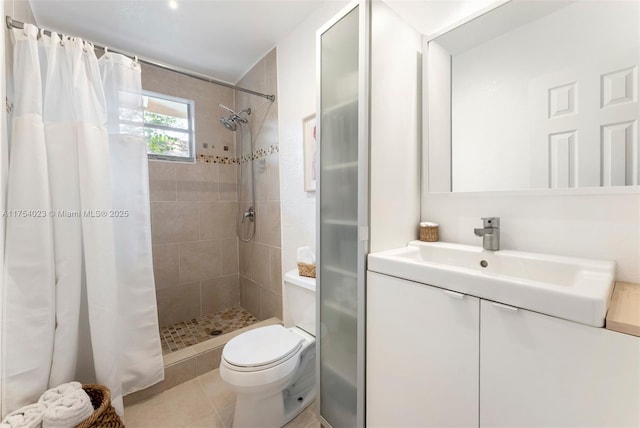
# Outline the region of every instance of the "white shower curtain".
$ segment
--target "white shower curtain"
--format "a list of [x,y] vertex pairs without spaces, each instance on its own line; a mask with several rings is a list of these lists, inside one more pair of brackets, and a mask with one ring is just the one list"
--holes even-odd
[[164,376],[157,315],[156,299],[152,263],[147,147],[143,129],[143,110],[141,80],[141,69],[138,63],[122,55],[106,53],[99,60],[108,113],[108,127],[111,167],[111,182],[117,271],[121,321],[122,327],[120,337],[122,349],[121,362],[121,376],[124,394],[134,392],[161,381]]
[[155,383],[163,378],[151,261],[146,155],[140,151],[141,135],[123,136],[136,126],[127,125],[118,130],[106,124],[118,122],[122,111],[141,105],[139,68],[131,62],[128,74],[119,69],[118,57],[126,64],[126,58],[113,54],[102,62],[103,76],[92,47],[79,39],[42,36],[39,41],[37,27],[26,25],[24,30],[13,29],[15,97],[10,151],[3,294],[3,352],[5,357],[2,369],[3,413],[34,401],[45,389],[72,380],[103,383],[111,389],[114,407],[122,414],[122,395]]

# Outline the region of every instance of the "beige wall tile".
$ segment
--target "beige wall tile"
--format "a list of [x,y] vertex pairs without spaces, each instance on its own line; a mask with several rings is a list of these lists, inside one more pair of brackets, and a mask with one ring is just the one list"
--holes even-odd
[[281,253],[281,249],[276,247],[270,247],[270,274],[269,289],[278,295],[282,295],[282,289],[283,285],[282,272]]
[[201,354],[196,357],[196,374],[199,376],[206,373],[219,368],[220,365],[223,347],[221,346],[209,351]]
[[237,186],[237,176],[238,166],[235,164],[221,164],[219,167],[219,201],[238,201]]
[[225,239],[220,241],[221,247],[221,274],[224,275],[234,273],[238,274],[239,263],[239,259],[238,244],[239,240],[236,238],[231,238],[229,239]]
[[266,158],[261,158],[253,161],[255,169],[255,197],[256,201],[264,201],[268,200],[269,189],[268,188],[269,183],[268,178],[268,171],[267,167]]
[[159,161],[150,161],[148,162],[149,168],[149,179],[150,201],[154,202],[159,201],[176,201],[176,184],[175,163]]
[[179,253],[179,277],[181,282],[197,281],[216,277],[220,275],[221,269],[221,264],[220,241],[214,240],[208,240],[206,241],[197,241],[180,244]]
[[201,314],[200,293],[200,282],[184,283],[177,287],[162,289],[156,291],[158,310],[159,325],[163,326],[186,320],[193,319]]
[[[194,114],[196,153],[201,154],[213,154],[213,148],[214,144],[213,137],[213,129],[214,125],[212,119],[213,110],[216,105],[215,99],[216,91],[213,84],[207,82],[181,75],[178,75],[177,79],[178,91],[181,97],[194,101]],[[204,145],[208,145],[205,149]]]
[[253,247],[253,252],[250,261],[250,271],[251,273],[250,278],[255,282],[262,286],[269,287],[270,274],[269,270],[270,266],[270,254],[269,247],[265,245],[256,242]]
[[200,239],[212,239],[231,238],[236,236],[236,221],[235,217],[237,212],[237,203],[233,202],[202,202],[199,207],[200,225]]
[[[257,168],[252,167],[252,162],[244,162],[237,165],[238,171],[237,176],[241,181],[238,187],[240,193],[238,196],[238,201],[252,201],[252,195],[251,178],[254,173],[258,174]],[[252,152],[246,144],[241,154],[239,150],[238,155],[240,157],[246,155]]]
[[275,293],[264,287],[260,287],[261,299],[261,320],[273,317],[278,317],[276,318],[282,319],[282,296]]
[[[264,93],[266,89],[266,63],[265,58],[263,58],[254,65],[254,67],[245,74],[238,84],[239,86],[259,92]],[[258,100],[264,100],[263,98],[257,97],[252,97]]]
[[239,279],[237,274],[233,274],[202,281],[201,285],[202,289],[202,314],[211,314],[239,305],[240,301],[239,288]]
[[[125,413],[125,418],[128,418],[129,407],[138,403],[150,400],[165,390],[165,382],[164,380],[151,386],[139,391],[124,396],[123,400],[126,412]],[[165,368],[165,379],[167,373]],[[127,423],[127,419],[123,422]]]
[[177,194],[178,201],[218,201],[218,165],[211,163],[196,163],[194,164],[182,164],[176,166]]
[[256,201],[279,201],[280,196],[279,183],[279,163],[278,154],[274,153],[256,161]]
[[160,245],[154,245],[152,250],[153,254],[153,265],[156,289],[166,288],[176,286],[179,284],[179,244],[164,244]]
[[245,277],[240,276],[241,306],[258,319],[261,319],[261,302],[260,304],[261,297],[260,288],[258,284]]
[[278,153],[274,153],[266,157],[267,181],[267,200],[272,201],[280,201],[280,176],[279,158]]
[[278,49],[274,48],[266,55],[265,60],[266,84],[266,92],[269,94],[277,94],[277,50]]
[[142,64],[142,88],[151,91],[172,96],[178,96],[177,83],[177,78],[178,74],[157,68],[146,64]]
[[239,241],[239,273],[247,277],[251,277],[251,263],[253,251],[253,247],[255,244],[255,239],[248,242]]
[[281,239],[280,206],[280,202],[269,201],[265,202],[256,202],[256,241],[275,247],[280,247]]
[[271,145],[278,143],[278,121],[277,102],[264,104],[256,108],[255,122],[257,126],[257,131],[255,136],[254,147],[257,149],[265,148]]
[[199,236],[199,223],[198,202],[151,202],[151,209],[152,231],[152,240],[154,244],[160,244],[182,242],[197,240]]

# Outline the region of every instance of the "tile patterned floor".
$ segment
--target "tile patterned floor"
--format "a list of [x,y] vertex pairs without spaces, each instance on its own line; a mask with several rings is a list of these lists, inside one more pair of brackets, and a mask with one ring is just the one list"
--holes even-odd
[[[125,407],[124,421],[127,428],[231,428],[235,404],[235,394],[227,388],[220,377],[218,368],[198,377],[138,403]],[[321,428],[315,412],[315,403],[313,403],[293,420],[287,424],[284,428]]]
[[181,322],[160,328],[160,334],[163,354],[165,354],[176,351],[212,338],[210,334],[213,330],[221,330],[222,334],[230,332],[257,322],[258,320],[241,307],[235,307],[213,314],[203,315],[189,321]]

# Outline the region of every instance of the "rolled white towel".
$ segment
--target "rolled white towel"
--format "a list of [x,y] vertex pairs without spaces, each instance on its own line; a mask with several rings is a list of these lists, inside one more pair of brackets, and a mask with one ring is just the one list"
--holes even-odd
[[37,403],[35,404],[28,405],[8,414],[0,424],[0,428],[40,428],[43,418],[43,413],[46,409],[46,406],[42,404]]
[[63,396],[78,390],[82,389],[82,385],[78,382],[73,381],[73,382],[64,383],[54,388],[49,389],[42,394],[38,401],[39,404],[43,404],[48,407],[54,403]]
[[43,414],[43,428],[72,428],[79,424],[91,416],[94,411],[90,398],[83,389],[80,389],[66,394],[46,409]]

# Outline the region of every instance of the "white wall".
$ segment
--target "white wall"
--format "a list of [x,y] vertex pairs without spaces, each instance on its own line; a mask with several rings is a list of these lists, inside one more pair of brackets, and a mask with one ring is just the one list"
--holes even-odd
[[421,63],[421,35],[411,27],[382,0],[373,0],[372,5],[371,40],[370,148],[370,252],[401,247],[408,241],[416,238],[418,232],[420,189],[420,145]]
[[302,118],[314,113],[316,109],[316,30],[342,9],[349,2],[345,1],[327,1],[277,45],[279,139],[282,239],[282,261],[283,273],[296,268],[296,248],[303,246],[316,247],[316,192],[304,192],[302,130]]
[[495,216],[501,217],[501,249],[507,249],[617,261],[617,280],[640,283],[640,190],[635,187],[626,189],[560,190],[549,190],[510,192],[446,193],[426,195],[423,199],[422,220],[439,222],[440,241],[482,245],[482,239],[475,236],[472,229],[483,226],[480,217]]

